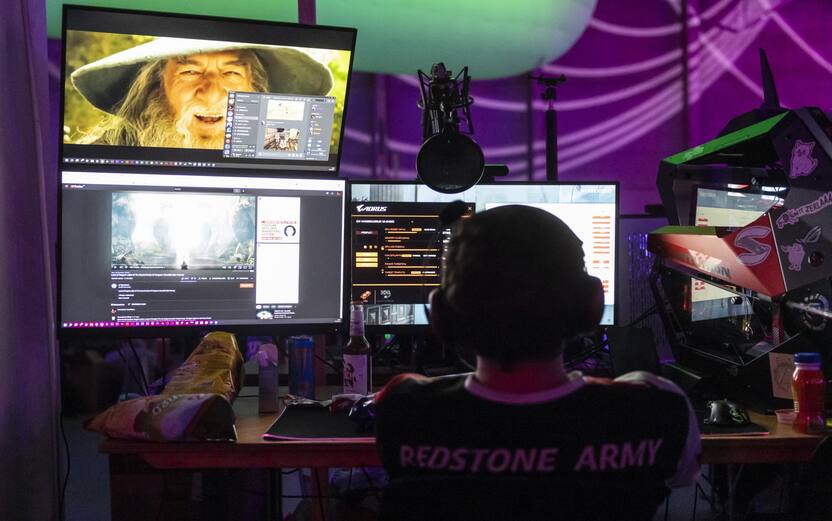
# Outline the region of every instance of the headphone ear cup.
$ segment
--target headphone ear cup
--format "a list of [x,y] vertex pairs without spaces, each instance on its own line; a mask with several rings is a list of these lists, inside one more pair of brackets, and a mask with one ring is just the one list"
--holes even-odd
[[576,280],[571,290],[573,298],[569,300],[566,314],[564,336],[568,338],[574,337],[581,333],[590,332],[600,324],[604,309],[604,293],[602,281],[598,278],[585,273]]
[[603,283],[599,278],[586,274],[584,282],[587,294],[586,305],[583,318],[580,322],[582,323],[582,331],[590,331],[596,328],[601,322],[603,316],[605,301]]
[[429,299],[430,308],[427,313],[430,326],[433,331],[442,343],[454,349],[460,362],[473,372],[476,368],[473,359],[473,354],[463,347],[458,341],[458,334],[456,326],[457,318],[446,299],[444,292],[441,288],[437,288],[430,294]]
[[450,344],[454,344],[456,339],[455,331],[453,326],[454,320],[453,313],[445,297],[443,289],[437,288],[430,293],[429,298],[429,302],[430,308],[427,314],[431,329],[443,343]]

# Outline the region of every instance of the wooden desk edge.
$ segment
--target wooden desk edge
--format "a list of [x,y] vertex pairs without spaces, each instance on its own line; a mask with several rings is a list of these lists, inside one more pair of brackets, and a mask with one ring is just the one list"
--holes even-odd
[[[371,439],[314,441],[305,440],[265,441],[260,436],[273,422],[275,415],[240,417],[238,424],[239,442],[218,442],[172,443],[106,439],[99,444],[99,451],[115,457],[137,455],[153,467],[160,469],[183,468],[236,468],[343,467],[380,466],[380,460],[375,444]],[[778,424],[774,417],[751,413],[752,420],[769,430],[770,434],[762,436],[702,436],[702,464],[806,462],[810,460],[813,452],[825,437],[794,433],[789,425]]]

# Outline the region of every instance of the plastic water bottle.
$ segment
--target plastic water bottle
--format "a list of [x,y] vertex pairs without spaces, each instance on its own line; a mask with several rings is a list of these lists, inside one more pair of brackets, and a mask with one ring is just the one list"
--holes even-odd
[[796,368],[793,374],[792,385],[796,417],[793,424],[793,429],[798,432],[814,434],[824,432],[825,428],[825,379],[821,367],[821,357],[819,353],[797,353],[794,358]]

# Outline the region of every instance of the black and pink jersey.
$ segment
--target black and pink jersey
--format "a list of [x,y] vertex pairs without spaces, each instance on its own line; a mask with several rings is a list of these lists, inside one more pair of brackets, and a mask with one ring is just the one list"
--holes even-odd
[[611,380],[586,377],[572,372],[569,383],[546,391],[524,394],[504,393],[483,386],[471,374],[429,379],[418,375],[399,375],[376,395],[377,441],[384,466],[392,479],[463,475],[537,477],[558,479],[585,478],[641,487],[651,484],[658,488],[688,485],[698,476],[700,444],[697,422],[688,400],[674,383],[648,373],[636,372]]

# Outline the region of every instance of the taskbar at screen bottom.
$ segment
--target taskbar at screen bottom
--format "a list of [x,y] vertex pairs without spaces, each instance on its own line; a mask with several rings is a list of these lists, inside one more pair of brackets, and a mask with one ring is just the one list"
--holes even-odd
[[182,326],[204,326],[217,325],[221,322],[214,320],[141,320],[137,321],[121,321],[99,322],[62,322],[61,328],[118,328],[141,327],[159,327]]
[[59,322],[58,337],[66,340],[75,339],[106,338],[141,338],[190,336],[218,330],[250,336],[297,334],[313,334],[343,331],[344,325],[343,319],[324,318],[314,319],[262,320],[258,321],[244,320],[146,320],[111,322]]
[[252,321],[248,320],[225,320],[221,321],[204,319],[198,320],[161,320],[151,319],[131,321],[71,322],[62,322],[61,327],[65,329],[88,328],[115,328],[148,327],[205,326],[221,325],[236,326],[249,326],[295,324],[335,324],[340,323],[342,319],[326,318],[319,319],[301,319],[267,320]]
[[[365,325],[369,327],[389,327],[393,328],[404,326],[426,326],[430,323],[426,312],[431,308],[426,304],[400,304],[386,303],[384,304],[364,304],[364,311]],[[615,309],[613,305],[604,305],[600,326],[610,326],[615,324]]]

